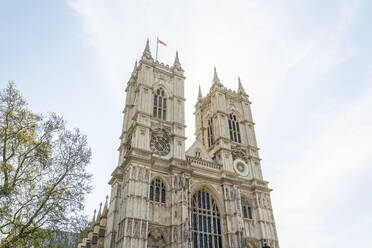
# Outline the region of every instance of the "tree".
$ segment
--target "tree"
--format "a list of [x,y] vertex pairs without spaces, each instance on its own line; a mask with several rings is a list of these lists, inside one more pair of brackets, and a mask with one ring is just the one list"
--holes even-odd
[[91,151],[87,144],[87,138],[77,129],[71,131],[66,128],[66,122],[60,117],[53,113],[44,116],[33,113],[27,108],[27,103],[16,88],[14,83],[10,82],[7,87],[0,92],[0,226],[0,248],[7,247],[41,247],[47,239],[51,237],[57,231],[71,231],[74,225],[73,221],[82,215],[84,196],[92,190],[90,184],[91,176],[85,169],[91,158]]
[[87,216],[81,216],[83,217],[73,220],[72,223],[71,223],[73,227],[69,232],[63,231],[56,231],[50,236],[45,240],[44,245],[45,247],[52,248],[76,248],[79,242],[79,240],[87,236],[87,232],[89,223],[86,217]]

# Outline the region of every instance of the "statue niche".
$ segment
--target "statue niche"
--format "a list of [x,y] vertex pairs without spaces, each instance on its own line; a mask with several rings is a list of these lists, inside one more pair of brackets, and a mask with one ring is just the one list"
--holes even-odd
[[147,248],[163,248],[167,247],[167,246],[164,235],[162,233],[158,228],[150,230],[150,231],[148,235],[148,241]]

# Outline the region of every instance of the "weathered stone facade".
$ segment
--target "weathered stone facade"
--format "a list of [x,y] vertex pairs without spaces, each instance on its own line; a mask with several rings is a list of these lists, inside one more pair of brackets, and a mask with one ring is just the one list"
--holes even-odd
[[141,60],[135,66],[126,88],[126,99],[122,131],[118,165],[113,172],[110,183],[112,187],[104,243],[104,248],[155,247],[246,247],[255,248],[262,247],[264,240],[273,248],[279,247],[271,203],[268,182],[263,180],[251,111],[250,101],[239,80],[239,87],[237,92],[225,88],[220,81],[215,70],[212,87],[206,97],[202,97],[200,90],[198,100],[195,106],[196,142],[185,152],[185,122],[184,73],[177,55],[172,67],[153,60],[147,41]]

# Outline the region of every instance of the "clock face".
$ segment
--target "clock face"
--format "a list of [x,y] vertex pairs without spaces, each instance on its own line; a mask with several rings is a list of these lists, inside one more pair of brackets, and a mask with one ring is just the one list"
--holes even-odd
[[151,138],[150,146],[154,153],[158,154],[159,155],[163,156],[167,155],[170,151],[170,145],[168,141],[164,138],[164,137],[158,136]]
[[249,170],[247,165],[243,160],[239,159],[238,159],[234,161],[234,170],[241,176],[248,176],[249,174]]
[[238,171],[241,173],[243,173],[245,170],[245,165],[241,163],[237,163],[237,167],[236,165]]

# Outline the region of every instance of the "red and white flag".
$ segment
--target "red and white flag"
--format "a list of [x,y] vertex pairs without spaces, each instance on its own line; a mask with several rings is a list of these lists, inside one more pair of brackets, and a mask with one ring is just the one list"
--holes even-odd
[[167,46],[167,44],[162,41],[158,39],[157,38],[157,43],[160,44],[165,45],[163,46]]

